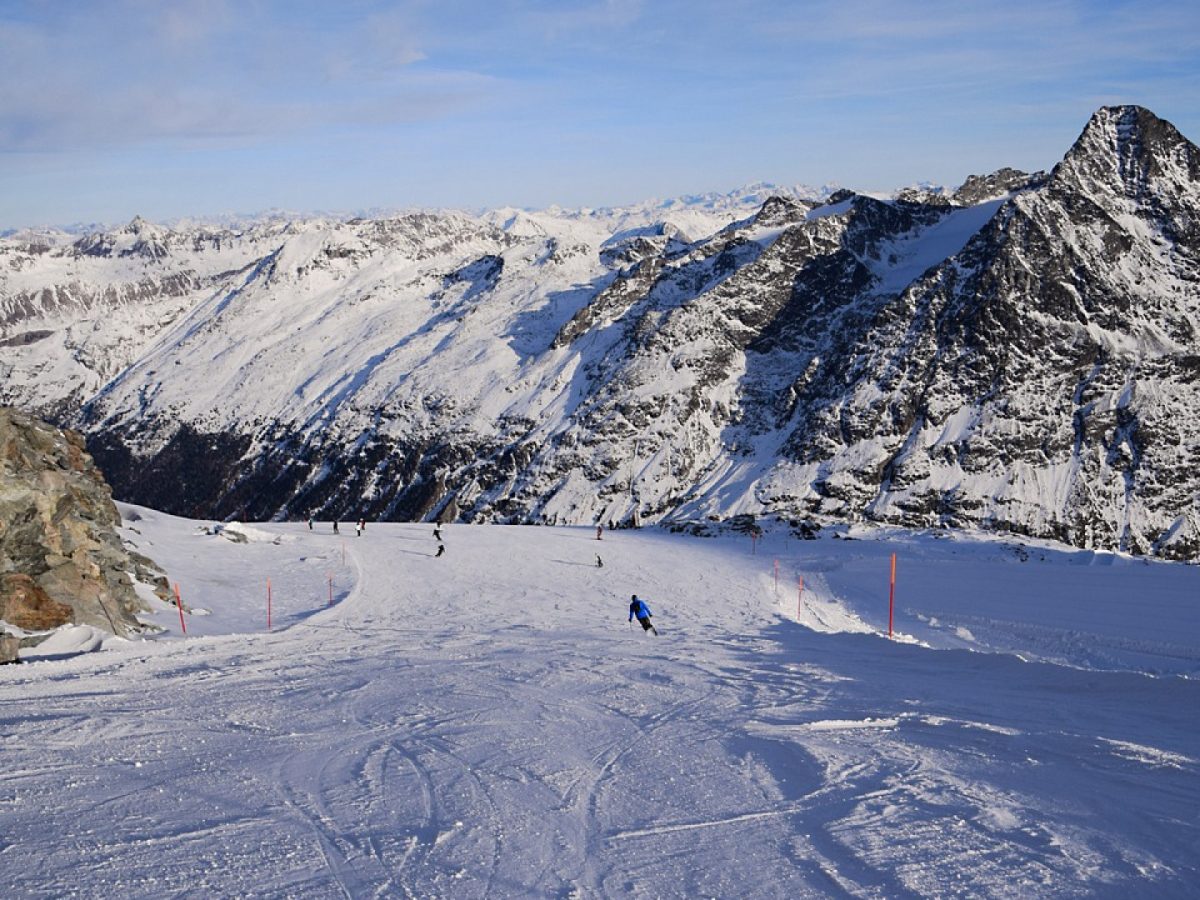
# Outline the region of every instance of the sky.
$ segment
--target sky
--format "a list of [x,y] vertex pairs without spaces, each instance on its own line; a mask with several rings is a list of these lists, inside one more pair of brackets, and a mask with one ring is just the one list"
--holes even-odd
[[925,181],[952,187],[998,168],[1049,169],[1061,158],[1097,108],[1118,102],[1145,105],[1194,140],[1200,138],[1200,5],[1156,0],[1128,2],[941,0],[917,3],[882,0],[580,0],[405,0],[177,0],[0,0],[0,228],[127,221],[137,214],[157,221],[266,211],[337,212],[420,207],[606,206],[735,188],[758,181],[885,191]]

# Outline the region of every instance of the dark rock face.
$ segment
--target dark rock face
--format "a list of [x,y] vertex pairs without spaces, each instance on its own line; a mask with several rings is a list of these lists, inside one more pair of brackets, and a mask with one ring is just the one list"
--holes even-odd
[[[233,479],[226,479],[230,468],[240,460],[249,443],[248,437],[220,433],[202,434],[184,425],[149,462],[135,459],[121,442],[106,436],[91,439],[87,449],[113,484],[121,486],[123,500],[183,516],[201,518],[211,515],[214,497],[224,497],[233,485]],[[232,517],[241,513],[226,502],[227,514]]]
[[[1200,154],[1169,124],[1137,106],[1100,109],[1050,175],[1006,170],[969,180],[953,193],[911,190],[886,201],[843,190],[820,204],[772,197],[756,213],[696,240],[668,223],[619,229],[587,246],[579,234],[509,234],[461,217],[425,215],[376,225],[360,222],[274,246],[189,316],[189,324],[92,396],[74,417],[121,497],[189,516],[423,519],[523,522],[691,522],[742,515],[991,529],[1184,560],[1200,557]],[[252,414],[239,409],[261,381],[322,354],[354,356],[350,343],[326,348],[344,330],[377,342],[352,370],[318,391],[322,371],[299,375]],[[124,253],[168,269],[181,240],[142,225],[88,245],[80,253]],[[16,311],[8,340],[28,354],[55,341]],[[227,395],[198,406],[178,384],[212,376],[231,385]],[[277,311],[291,302],[313,321],[339,320],[338,330],[305,331]],[[311,310],[300,301],[333,284],[337,302]],[[539,287],[562,269],[558,290]],[[279,324],[255,332],[259,318]]]
[[87,624],[124,636],[142,629],[135,614],[146,607],[135,593],[128,573],[144,568],[146,562],[131,560],[115,530],[121,521],[107,484],[86,452],[80,434],[61,431],[10,408],[0,407],[0,618],[15,626],[32,630],[52,628],[68,622]]

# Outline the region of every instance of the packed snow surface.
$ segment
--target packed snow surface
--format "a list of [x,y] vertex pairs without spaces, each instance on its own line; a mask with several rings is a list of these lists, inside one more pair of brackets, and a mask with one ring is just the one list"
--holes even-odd
[[[438,558],[431,525],[370,523],[360,538],[351,523],[259,524],[229,531],[141,509],[124,534],[168,570],[187,607],[185,639],[176,608],[156,602],[154,640],[108,643],[70,629],[0,672],[0,855],[6,897],[867,897],[1194,896],[1200,879],[1200,568],[1057,548],[894,531],[855,531],[804,542],[770,529],[761,540],[635,531],[443,525],[444,557]],[[654,637],[626,620],[631,593],[648,602],[661,635]],[[887,639],[891,554],[896,554],[895,635]]]

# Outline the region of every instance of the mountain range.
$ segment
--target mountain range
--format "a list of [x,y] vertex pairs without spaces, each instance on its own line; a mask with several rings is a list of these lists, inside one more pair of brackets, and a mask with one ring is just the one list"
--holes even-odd
[[142,220],[82,235],[30,230],[0,239],[0,400],[81,430],[119,498],[192,517],[320,518],[687,525],[742,516],[775,516],[797,523],[865,520],[914,527],[1003,530],[1087,547],[1182,559],[1200,559],[1200,151],[1171,125],[1142,107],[1101,108],[1049,174],[1003,170],[948,191],[920,186],[885,196],[767,186],[620,209],[409,213],[385,216],[163,227]]

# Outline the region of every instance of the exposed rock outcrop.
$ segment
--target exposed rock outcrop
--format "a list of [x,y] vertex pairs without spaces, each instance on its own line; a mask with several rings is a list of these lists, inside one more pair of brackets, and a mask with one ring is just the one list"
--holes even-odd
[[121,523],[108,486],[77,433],[60,430],[12,408],[0,407],[0,619],[20,629],[41,630],[68,623],[88,624],[125,637],[142,629],[135,614],[146,607],[133,588],[131,575],[148,562],[132,558],[115,530]]

